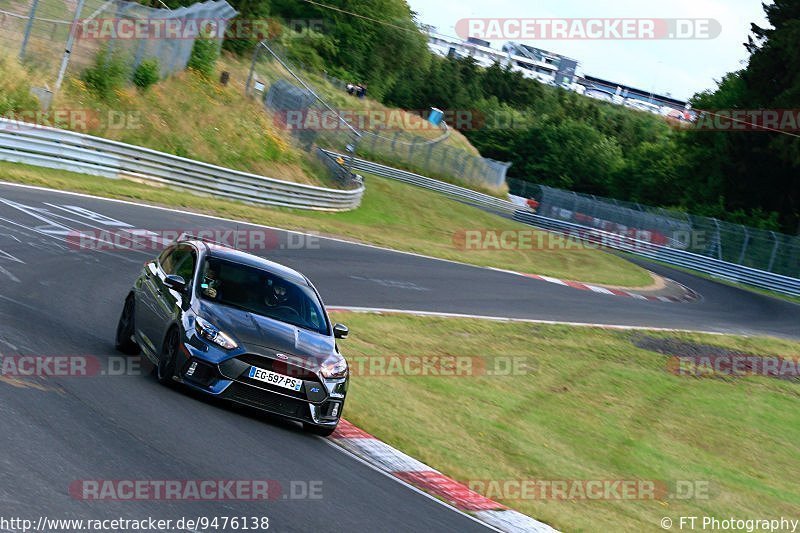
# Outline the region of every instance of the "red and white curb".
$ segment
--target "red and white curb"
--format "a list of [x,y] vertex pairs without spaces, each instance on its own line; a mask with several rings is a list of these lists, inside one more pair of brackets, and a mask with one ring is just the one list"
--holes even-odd
[[683,293],[681,296],[665,296],[644,294],[637,292],[619,289],[609,288],[599,286],[580,282],[565,280],[547,276],[523,273],[502,269],[490,268],[493,270],[525,277],[572,288],[575,289],[589,291],[601,294],[634,298],[640,300],[670,302],[689,302],[698,300],[701,296],[691,289],[672,280],[667,280],[683,288]]
[[480,521],[500,531],[511,533],[557,533],[554,528],[491,500],[419,461],[392,447],[346,421],[342,419],[330,440],[378,469],[388,473],[400,480],[440,499],[462,512],[466,512]]

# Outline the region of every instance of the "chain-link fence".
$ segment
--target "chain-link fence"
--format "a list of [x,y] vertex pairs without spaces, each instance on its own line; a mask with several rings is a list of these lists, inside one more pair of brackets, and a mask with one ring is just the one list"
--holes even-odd
[[362,157],[383,163],[390,164],[430,177],[441,178],[469,186],[475,186],[495,189],[503,187],[506,181],[506,173],[511,164],[476,156],[464,150],[441,143],[432,143],[421,137],[416,137],[409,142],[401,132],[396,132],[392,135],[366,135],[361,146]]
[[[428,138],[402,130],[396,130],[391,132],[360,130],[363,136],[360,150],[363,157],[386,163],[394,164],[401,167],[427,176],[449,178],[467,185],[486,187],[492,189],[504,187],[507,171],[511,164],[477,156],[466,151],[444,143],[450,136],[451,131],[442,121],[441,134],[433,138]],[[323,72],[325,80],[341,90],[346,90],[347,82]]]
[[800,279],[800,237],[730,223],[711,218],[692,215],[665,209],[563,190],[514,179],[509,179],[509,187],[512,194],[533,199],[539,202],[537,213],[543,216],[629,236],[636,239],[692,252],[728,262]]
[[[361,137],[360,133],[317,93],[311,85],[299,75],[299,71],[287,62],[285,55],[276,51],[277,45],[263,41],[256,47],[246,88],[247,94],[260,99],[272,117],[276,126],[289,132],[301,148],[312,155],[312,160],[334,178],[340,186],[353,187],[360,185],[362,179],[352,171],[354,157]],[[321,147],[343,155],[341,157],[329,156],[321,150]]]
[[0,46],[7,51],[18,55],[37,75],[48,89],[56,89],[66,74],[76,75],[94,62],[99,51],[104,47],[122,56],[131,73],[144,59],[157,58],[163,76],[185,69],[190,57],[195,40],[205,31],[212,30],[212,35],[221,39],[228,23],[237,13],[225,0],[213,0],[174,10],[150,8],[135,2],[119,0],[30,0],[19,2],[0,0]]
[[[309,130],[305,133],[294,131],[299,138],[322,139],[318,143],[323,147],[326,140],[345,147],[351,144],[349,139],[343,142],[342,134],[349,135],[357,134],[359,157],[394,166],[429,176],[469,186],[492,189],[504,188],[507,169],[511,164],[484,158],[444,142],[451,134],[445,126],[438,128],[428,125],[435,133],[429,138],[401,129],[371,131],[345,118],[352,115],[363,117],[371,114],[357,106],[352,109],[338,108],[318,97],[324,104],[322,114],[304,111],[296,108],[274,109],[286,117],[286,127],[296,130]],[[305,65],[293,65],[287,58],[289,54],[279,43],[271,41],[261,44],[269,53],[257,51],[254,66],[256,78],[254,84],[264,80],[274,81],[287,75],[296,82],[300,79],[299,72],[312,72]],[[347,83],[326,73],[318,73],[320,78],[345,93]],[[378,122],[386,123],[394,119],[405,120],[391,114],[394,110],[383,110],[384,114]],[[325,94],[319,87],[312,89],[313,83],[307,79],[302,82],[315,95]],[[284,73],[275,72],[275,66],[264,62],[265,57],[270,57],[273,63],[284,68]],[[270,87],[264,87],[264,99],[269,98]],[[418,122],[426,122],[422,117]]]

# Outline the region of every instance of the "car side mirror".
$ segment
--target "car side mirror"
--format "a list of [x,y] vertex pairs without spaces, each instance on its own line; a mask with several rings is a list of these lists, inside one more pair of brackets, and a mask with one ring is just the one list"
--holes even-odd
[[349,328],[341,323],[338,323],[333,326],[334,337],[338,339],[346,339],[349,334]]
[[178,292],[184,292],[187,286],[187,284],[183,277],[176,275],[167,275],[164,280],[164,284],[169,288]]

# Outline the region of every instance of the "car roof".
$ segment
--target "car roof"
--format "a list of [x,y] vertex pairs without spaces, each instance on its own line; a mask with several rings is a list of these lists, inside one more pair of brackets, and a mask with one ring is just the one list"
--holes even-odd
[[182,242],[192,242],[207,249],[207,257],[222,259],[267,271],[299,284],[310,286],[311,284],[304,275],[297,271],[286,266],[246,252],[238,250],[219,244],[196,239],[188,239]]

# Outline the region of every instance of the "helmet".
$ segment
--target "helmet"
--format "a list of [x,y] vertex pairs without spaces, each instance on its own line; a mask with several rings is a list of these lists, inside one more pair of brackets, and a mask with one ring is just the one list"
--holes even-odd
[[283,303],[288,299],[286,286],[279,284],[275,284],[273,287],[273,291],[276,303]]
[[272,279],[268,279],[267,284],[268,285],[266,295],[264,298],[265,303],[270,306],[277,306],[286,302],[288,298],[288,291],[286,285]]

